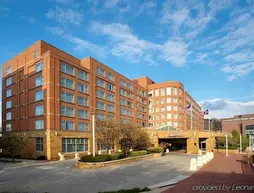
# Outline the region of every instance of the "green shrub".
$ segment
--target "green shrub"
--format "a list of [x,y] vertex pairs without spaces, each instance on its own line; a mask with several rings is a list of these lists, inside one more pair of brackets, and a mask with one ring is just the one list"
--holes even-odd
[[94,157],[91,155],[85,155],[81,157],[80,160],[80,161],[85,162],[102,162],[107,161],[109,160],[109,156],[107,155],[97,155]]
[[139,151],[132,151],[130,154],[130,156],[139,156],[148,154],[148,151],[146,150],[143,150]]
[[148,153],[163,153],[164,152],[164,148],[162,147],[151,147],[147,149],[148,151]]
[[114,160],[116,160],[124,158],[126,156],[122,153],[118,153],[114,154],[108,155],[109,159],[109,161]]
[[83,162],[102,162],[116,160],[124,158],[124,154],[123,154],[117,153],[119,154],[103,155],[97,155],[94,157],[91,155],[85,155],[80,158],[80,161]]

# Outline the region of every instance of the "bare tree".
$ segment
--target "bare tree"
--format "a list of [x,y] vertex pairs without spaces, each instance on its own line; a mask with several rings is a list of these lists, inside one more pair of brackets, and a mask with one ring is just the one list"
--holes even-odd
[[100,143],[104,145],[107,149],[108,152],[110,149],[118,139],[119,133],[119,124],[111,120],[106,121],[102,121],[98,120],[97,122],[96,120],[96,136],[98,143]]

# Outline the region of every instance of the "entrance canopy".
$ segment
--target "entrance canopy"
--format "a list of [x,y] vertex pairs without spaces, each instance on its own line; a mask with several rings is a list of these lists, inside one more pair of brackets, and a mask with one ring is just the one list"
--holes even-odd
[[[182,130],[179,129],[171,126],[169,125],[165,125],[167,126],[164,126],[157,128],[158,133],[159,132],[159,137],[161,138],[165,138],[178,137],[182,137]],[[165,134],[165,130],[167,134],[165,136]],[[160,132],[158,131],[164,131],[164,132]]]
[[169,125],[165,125],[167,126],[163,126],[156,129],[159,131],[172,131],[176,132],[177,131],[181,132],[182,130],[179,129],[171,126]]

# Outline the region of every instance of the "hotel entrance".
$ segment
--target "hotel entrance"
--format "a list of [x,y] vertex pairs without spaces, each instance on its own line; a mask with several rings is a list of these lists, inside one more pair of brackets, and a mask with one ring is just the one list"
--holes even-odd
[[166,125],[168,126],[164,126],[157,129],[157,131],[161,131],[159,132],[163,134],[158,138],[159,146],[164,147],[165,151],[167,149],[172,152],[173,151],[177,151],[186,152],[187,150],[187,138],[183,137],[182,132],[181,130],[171,126]]

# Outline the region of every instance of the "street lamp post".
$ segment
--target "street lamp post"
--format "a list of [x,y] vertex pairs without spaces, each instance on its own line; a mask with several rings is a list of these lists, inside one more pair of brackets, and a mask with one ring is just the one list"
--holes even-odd
[[92,134],[93,148],[93,157],[95,157],[95,118],[93,114],[92,117]]
[[228,135],[226,131],[226,156],[228,156]]

